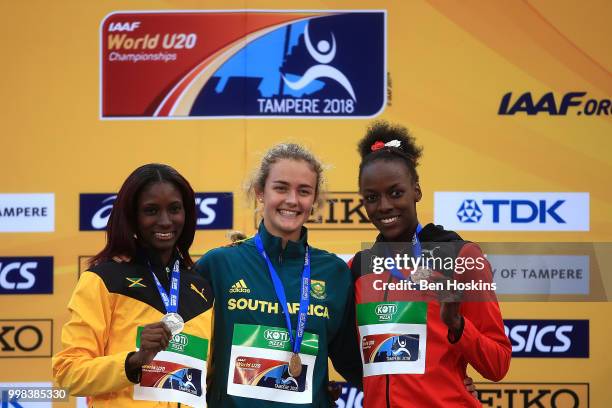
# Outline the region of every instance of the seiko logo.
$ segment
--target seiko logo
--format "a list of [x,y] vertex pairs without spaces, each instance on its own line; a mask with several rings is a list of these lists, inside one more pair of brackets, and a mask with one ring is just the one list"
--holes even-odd
[[[305,225],[311,230],[370,230],[375,229],[370,222],[368,218],[360,196],[357,192],[327,192],[325,195],[325,204],[317,211],[313,213]],[[255,214],[254,224],[256,229],[261,220],[261,215],[259,212]]]
[[19,357],[51,357],[52,353],[52,320],[48,319],[34,319],[30,320],[0,320],[0,358]]
[[53,257],[0,257],[0,294],[48,294],[53,293]]
[[516,407],[545,407],[554,408],[577,407],[589,407],[589,383],[477,383],[476,386],[479,401],[481,402],[483,407],[507,408]]
[[505,320],[505,332],[512,344],[512,352],[514,357],[575,357],[589,358],[589,320]]
[[397,311],[397,305],[393,304],[380,304],[376,306],[375,312],[377,316],[378,316],[380,320],[391,320],[393,316]]

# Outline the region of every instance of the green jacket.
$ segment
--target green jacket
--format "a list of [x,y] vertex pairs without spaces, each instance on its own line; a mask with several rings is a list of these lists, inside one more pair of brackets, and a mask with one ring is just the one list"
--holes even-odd
[[[211,381],[207,393],[208,407],[303,407],[308,406],[303,404],[282,403],[227,395],[227,381],[229,368],[234,324],[262,325],[286,328],[286,323],[271,280],[266,262],[257,250],[254,239],[250,238],[236,244],[211,250],[196,263],[196,270],[211,282],[215,297],[213,346],[211,365]],[[310,305],[305,332],[318,334],[319,338],[319,348],[313,375],[312,407],[330,407],[327,390],[328,378],[328,355],[332,360],[335,368],[348,380],[356,384],[361,383],[361,365],[356,337],[354,299],[351,274],[346,264],[334,254],[311,247],[311,280]],[[266,251],[283,283],[288,303],[299,303],[301,277],[307,240],[307,229],[303,228],[300,241],[290,241],[283,250],[280,238],[272,235],[265,229],[262,222],[258,230]],[[297,308],[290,308],[292,328],[296,328]]]

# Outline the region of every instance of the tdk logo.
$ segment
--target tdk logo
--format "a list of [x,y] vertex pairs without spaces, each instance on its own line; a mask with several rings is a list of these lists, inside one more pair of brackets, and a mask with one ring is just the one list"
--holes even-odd
[[[223,192],[219,193],[196,193],[195,204],[196,204],[197,220],[196,229],[231,229],[233,226],[233,194],[230,192]],[[105,194],[80,194],[80,231],[96,231],[105,229],[117,194],[107,193]]]
[[53,257],[0,257],[0,294],[49,294],[53,293]]
[[577,115],[597,116],[602,115],[610,115],[612,111],[611,107],[612,103],[610,99],[601,99],[601,100],[585,98],[587,92],[570,92],[566,93],[562,96],[556,96],[552,91],[545,94],[540,98],[532,96],[532,92],[526,92],[516,97],[516,99],[512,100],[512,92],[508,92],[502,97],[497,115],[514,115],[518,113],[523,113],[528,115],[547,114],[552,116],[563,115],[570,113]]
[[540,193],[530,192],[521,193],[515,192],[435,192],[434,197],[434,215],[435,223],[443,225],[448,229],[464,230],[499,231],[589,231],[589,193],[556,193],[544,192]]
[[[545,200],[540,200],[536,203],[529,200],[482,200],[482,206],[491,206],[492,216],[492,223],[500,223],[500,208],[503,206],[510,206],[510,219],[512,223],[528,223],[536,220],[540,223],[546,223],[548,216],[558,223],[567,223],[564,219],[560,217],[556,211],[566,200],[557,200],[549,206]],[[468,199],[463,201],[457,213],[457,215],[461,222],[465,222],[470,223],[479,222],[483,214],[475,200]],[[526,208],[525,215],[521,217],[518,212],[521,206]]]
[[457,214],[461,222],[466,222],[470,223],[479,222],[482,217],[482,213],[478,205],[475,200],[464,200]]
[[589,358],[589,320],[504,320],[505,333],[512,343],[512,357],[546,357]]

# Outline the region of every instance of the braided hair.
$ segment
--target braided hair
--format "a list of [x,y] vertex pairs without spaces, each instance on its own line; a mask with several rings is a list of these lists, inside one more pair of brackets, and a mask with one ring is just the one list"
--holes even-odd
[[393,124],[383,120],[372,122],[369,127],[365,135],[360,141],[358,145],[358,151],[361,157],[361,162],[359,168],[359,183],[361,182],[361,178],[364,168],[370,164],[378,160],[391,161],[399,161],[405,164],[412,177],[414,182],[418,182],[419,178],[416,168],[422,153],[422,147],[416,145],[416,140],[409,132],[407,128],[401,125]]

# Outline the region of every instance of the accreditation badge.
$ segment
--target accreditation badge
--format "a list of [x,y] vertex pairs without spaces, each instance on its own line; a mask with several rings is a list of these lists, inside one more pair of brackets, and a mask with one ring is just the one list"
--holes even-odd
[[427,316],[427,302],[371,302],[357,305],[357,319],[359,327],[360,341],[364,376],[369,376],[391,374],[423,374],[425,370],[427,328],[426,324]]
[[[151,363],[142,367],[142,371],[140,384],[134,385],[134,400],[146,400],[151,401],[174,402],[196,407],[206,406],[206,374],[208,347],[208,340],[200,337],[184,333],[180,333],[173,336],[167,349],[157,354]],[[140,346],[140,334],[143,328],[139,326],[137,337],[137,350]]]
[[256,325],[235,324],[234,327],[227,385],[227,394],[254,399],[299,404],[312,404],[312,381],[318,347],[318,335],[305,332],[300,349],[301,370],[293,370],[300,373],[292,377],[289,372],[289,363],[292,357],[292,350],[289,332],[284,328]]

